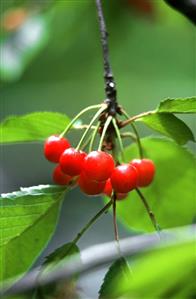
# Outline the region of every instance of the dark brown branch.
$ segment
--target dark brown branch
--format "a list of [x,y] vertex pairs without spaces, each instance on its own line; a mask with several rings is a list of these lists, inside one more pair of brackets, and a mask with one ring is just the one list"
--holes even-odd
[[99,25],[101,37],[101,41],[103,54],[104,70],[105,89],[106,97],[106,102],[109,104],[108,111],[110,115],[115,115],[118,109],[117,101],[116,96],[116,87],[115,82],[112,71],[109,59],[108,35],[104,18],[101,0],[95,0],[96,2],[97,11],[98,15]]

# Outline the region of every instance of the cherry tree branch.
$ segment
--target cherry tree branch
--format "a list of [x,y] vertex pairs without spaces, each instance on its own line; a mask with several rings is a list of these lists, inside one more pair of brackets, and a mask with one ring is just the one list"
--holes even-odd
[[95,0],[96,2],[97,12],[98,16],[99,26],[101,37],[102,50],[103,54],[104,71],[105,89],[106,97],[106,102],[109,104],[108,111],[110,115],[115,115],[117,111],[118,108],[116,96],[116,86],[109,58],[108,36],[108,33],[106,27],[101,0]]

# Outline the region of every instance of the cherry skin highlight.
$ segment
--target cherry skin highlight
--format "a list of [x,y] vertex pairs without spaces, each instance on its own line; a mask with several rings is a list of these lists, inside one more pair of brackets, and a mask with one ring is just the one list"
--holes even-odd
[[80,174],[83,169],[84,160],[86,156],[86,153],[82,151],[74,149],[75,148],[67,148],[62,154],[60,158],[60,165],[63,172],[71,176],[76,176]]
[[82,172],[79,177],[78,182],[78,184],[80,188],[85,194],[90,195],[97,195],[103,193],[104,188],[105,184],[105,181],[100,182],[94,181],[89,179],[84,172]]
[[129,164],[123,164],[116,167],[115,168],[112,173],[111,178],[111,183],[114,190],[119,193],[127,193],[137,187],[138,174],[136,168],[132,166]]
[[64,150],[70,147],[70,144],[68,140],[62,137],[60,137],[56,135],[52,135],[45,141],[44,148],[44,154],[47,160],[51,161],[49,162],[58,163],[59,161],[59,159]]
[[53,173],[53,181],[57,184],[62,185],[66,185],[71,181],[72,177],[62,172],[60,165],[57,165],[54,170]]
[[150,185],[153,180],[155,173],[155,166],[152,160],[148,159],[135,159],[131,161],[131,165],[132,165],[137,169],[138,173],[138,184],[137,182],[138,187],[145,187],[149,185]]
[[86,157],[84,163],[84,172],[86,175],[87,176],[91,178],[91,180],[100,181],[105,181],[110,177],[113,170],[115,166],[114,161],[111,155],[105,152],[101,151],[91,151]]

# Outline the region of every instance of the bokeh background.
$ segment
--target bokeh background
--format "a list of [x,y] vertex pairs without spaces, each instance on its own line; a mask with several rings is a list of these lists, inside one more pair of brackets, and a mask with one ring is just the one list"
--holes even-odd
[[[95,4],[93,0],[51,0],[23,1],[1,0],[1,30],[0,45],[1,57],[0,76],[1,80],[0,89],[0,116],[1,120],[10,115],[18,115],[38,111],[51,111],[64,113],[72,117],[83,108],[89,105],[96,104],[104,99],[103,70],[101,49]],[[167,97],[186,97],[195,95],[196,70],[195,66],[196,42],[195,28],[186,18],[169,7],[161,0],[129,0],[113,1],[104,1],[104,10],[109,33],[110,54],[113,70],[117,85],[119,102],[132,115],[155,108],[161,100]],[[43,156],[42,144],[6,145],[1,147],[0,181],[1,185],[1,192],[10,192],[16,190],[20,187],[51,183],[51,173],[53,166],[46,161]],[[55,235],[37,263],[41,262],[46,254],[62,244],[71,240],[77,232],[102,206],[102,198],[89,198],[76,189],[71,192],[65,201]],[[90,245],[106,241],[113,240],[112,218],[109,214],[102,217],[79,242],[80,249]],[[101,270],[81,278],[79,286],[85,288],[86,296],[95,297],[105,271]],[[194,131],[195,125],[193,117],[183,117]],[[141,135],[151,134],[151,131],[139,125],[139,130]],[[121,238],[131,234],[119,224]],[[78,133],[72,137],[73,144],[77,143]]]

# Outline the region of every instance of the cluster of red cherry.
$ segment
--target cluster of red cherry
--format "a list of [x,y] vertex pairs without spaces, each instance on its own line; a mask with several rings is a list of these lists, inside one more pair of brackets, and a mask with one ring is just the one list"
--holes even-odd
[[50,161],[58,164],[55,168],[53,174],[53,179],[56,184],[67,185],[75,181],[83,192],[89,195],[93,195],[104,194],[111,197],[113,190],[116,194],[116,199],[124,199],[130,191],[138,187],[144,187],[149,185],[153,180],[155,169],[154,163],[148,159],[133,159],[130,163],[122,164],[116,166],[112,156],[108,153],[103,151],[93,151],[87,154],[83,151],[72,148],[68,140],[60,136],[52,135],[46,141],[44,147],[44,153],[46,158]]

